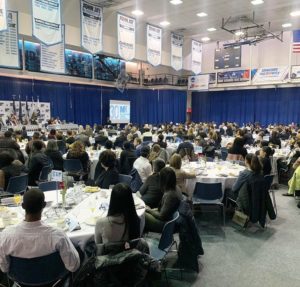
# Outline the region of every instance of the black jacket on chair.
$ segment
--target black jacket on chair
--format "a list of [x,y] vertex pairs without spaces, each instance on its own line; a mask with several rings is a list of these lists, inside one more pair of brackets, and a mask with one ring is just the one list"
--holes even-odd
[[63,171],[63,163],[64,161],[62,156],[60,152],[58,151],[52,151],[46,150],[45,153],[52,161],[53,165],[53,169],[55,170],[59,170]]
[[119,181],[119,174],[116,168],[112,168],[107,170],[103,169],[99,176],[97,178],[95,182],[95,184],[101,188],[108,189],[110,185],[114,185],[118,183]]
[[37,184],[36,182],[39,178],[40,173],[43,167],[50,165],[50,163],[49,159],[45,153],[41,152],[36,152],[31,155],[28,164],[28,185],[31,186],[36,186]]

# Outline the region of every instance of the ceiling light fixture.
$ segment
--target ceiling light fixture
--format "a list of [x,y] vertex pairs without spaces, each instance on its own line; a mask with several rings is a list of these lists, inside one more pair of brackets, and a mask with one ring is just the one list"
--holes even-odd
[[136,16],[140,16],[144,15],[144,12],[140,10],[136,10],[132,11],[132,14]]
[[290,13],[290,16],[295,17],[300,16],[300,10],[296,10],[298,11],[294,11]]
[[207,42],[210,41],[210,38],[208,37],[204,37],[200,40],[203,42]]
[[170,3],[174,5],[179,5],[183,3],[183,1],[181,0],[171,0]]
[[160,21],[160,25],[164,27],[170,25],[170,22],[166,21],[162,21],[161,23]]
[[254,0],[250,2],[253,4],[251,5],[260,5],[264,3],[264,0]]
[[292,26],[292,24],[290,23],[286,23],[282,24],[283,29],[284,28],[288,28]]
[[241,36],[244,35],[244,32],[242,31],[239,31],[235,32],[236,37],[237,36]]
[[208,16],[207,13],[203,12],[197,13],[197,16],[200,17],[204,17]]
[[216,28],[212,27],[210,28],[208,28],[207,31],[209,32],[213,32],[217,30]]

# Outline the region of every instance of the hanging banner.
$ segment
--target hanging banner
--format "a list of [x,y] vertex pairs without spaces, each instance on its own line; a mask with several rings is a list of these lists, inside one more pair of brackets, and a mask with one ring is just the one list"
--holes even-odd
[[147,24],[147,59],[150,64],[154,66],[157,66],[161,64],[162,54],[162,29],[158,27]]
[[197,75],[197,74],[201,73],[202,67],[202,45],[200,42],[193,40],[192,41],[192,54],[191,56],[192,60],[191,69],[193,73]]
[[55,45],[49,46],[42,44],[41,43],[40,69],[41,71],[46,72],[60,74],[65,74],[65,44],[64,27],[63,25],[62,34],[62,39],[63,39],[62,43],[57,44]]
[[210,74],[206,74],[204,75],[190,76],[188,79],[188,90],[195,91],[202,91],[206,90],[206,92],[209,88]]
[[57,44],[62,42],[61,11],[61,0],[32,0],[32,21],[33,35],[43,43],[46,45],[52,45]]
[[182,36],[172,33],[171,36],[171,67],[177,71],[181,70],[183,67],[183,36]]
[[258,69],[253,79],[253,83],[255,84],[264,83],[281,82],[285,80],[287,78],[288,74],[288,67],[272,67],[268,68],[262,68]]
[[136,35],[136,20],[133,18],[120,14],[119,13],[117,19],[118,29],[118,52],[121,57],[125,60],[131,61],[135,57]]
[[0,66],[4,67],[15,68],[20,68],[19,56],[18,39],[18,13],[16,12],[7,11],[7,30],[0,32]]
[[0,31],[3,31],[7,29],[7,17],[6,4],[6,0],[0,0]]
[[94,54],[101,52],[103,48],[102,36],[103,24],[103,9],[99,6],[95,4],[92,4],[86,1],[82,0],[81,1],[81,46],[91,53]]

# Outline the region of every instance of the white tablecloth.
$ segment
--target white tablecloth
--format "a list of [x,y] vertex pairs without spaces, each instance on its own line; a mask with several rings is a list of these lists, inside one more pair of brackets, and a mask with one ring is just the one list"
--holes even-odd
[[[93,240],[95,229],[94,225],[97,218],[106,217],[110,199],[110,190],[105,190],[103,189],[99,192],[93,194],[80,192],[74,193],[74,189],[72,188],[68,190],[67,203],[77,203],[68,212],[61,209],[55,208],[57,201],[57,192],[53,191],[45,192],[45,197],[47,205],[43,212],[43,220],[48,224],[55,227],[65,229],[69,237],[75,246],[79,246],[83,250],[87,243]],[[137,213],[141,220],[141,230],[144,230],[145,220],[145,203],[138,197],[135,194],[133,195]],[[63,220],[71,214],[76,217],[82,229],[71,232],[67,231]],[[18,220],[14,220],[15,223],[19,222],[24,219],[24,210],[20,207],[8,207],[9,212],[17,213]],[[61,202],[61,195],[58,193],[58,202]],[[100,210],[99,207],[103,207]]]
[[183,166],[182,168],[187,171],[195,170],[196,174],[198,174],[195,179],[189,179],[186,181],[188,192],[189,197],[191,198],[194,192],[196,182],[209,183],[222,183],[223,193],[227,188],[231,188],[235,182],[240,172],[245,169],[245,167],[233,164],[229,162],[223,161],[218,163],[210,162],[206,162],[206,168],[203,170],[198,162],[192,162],[187,165]]

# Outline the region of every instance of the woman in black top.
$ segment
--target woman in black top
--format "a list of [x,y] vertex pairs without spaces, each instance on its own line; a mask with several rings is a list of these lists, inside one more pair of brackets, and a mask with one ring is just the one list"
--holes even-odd
[[109,150],[106,150],[101,153],[99,160],[99,162],[103,168],[99,175],[95,180],[95,184],[102,188],[107,189],[108,189],[110,185],[114,185],[118,183],[119,181],[119,175],[118,171],[115,166],[116,161],[116,157],[115,153]]
[[90,162],[89,157],[85,149],[84,145],[80,141],[76,141],[71,145],[67,155],[67,159],[79,159],[82,165],[83,169],[83,171],[87,173],[83,178],[83,179],[85,182],[88,178],[88,174],[90,166]]
[[236,137],[231,148],[228,151],[229,154],[240,155],[244,158],[246,157],[247,153],[246,147],[245,149],[244,146],[244,139],[240,137]]
[[157,158],[154,162],[153,160],[153,174],[149,176],[139,190],[140,194],[142,195],[142,199],[145,203],[145,204],[151,208],[156,208],[158,207],[163,195],[160,184],[160,170],[164,168],[165,166],[165,162],[161,159]]
[[270,175],[271,171],[272,171],[272,167],[270,157],[271,156],[274,154],[274,150],[267,146],[263,146],[260,150],[259,157],[262,167],[263,171],[263,175]]
[[124,150],[121,152],[120,159],[120,173],[123,174],[127,175],[130,174],[131,170],[132,170],[133,164],[136,159],[136,154],[134,150],[132,148],[130,142],[126,141],[123,146]]
[[53,169],[56,170],[63,170],[63,158],[60,152],[56,141],[54,140],[49,140],[47,144],[47,147],[45,153],[53,163]]

